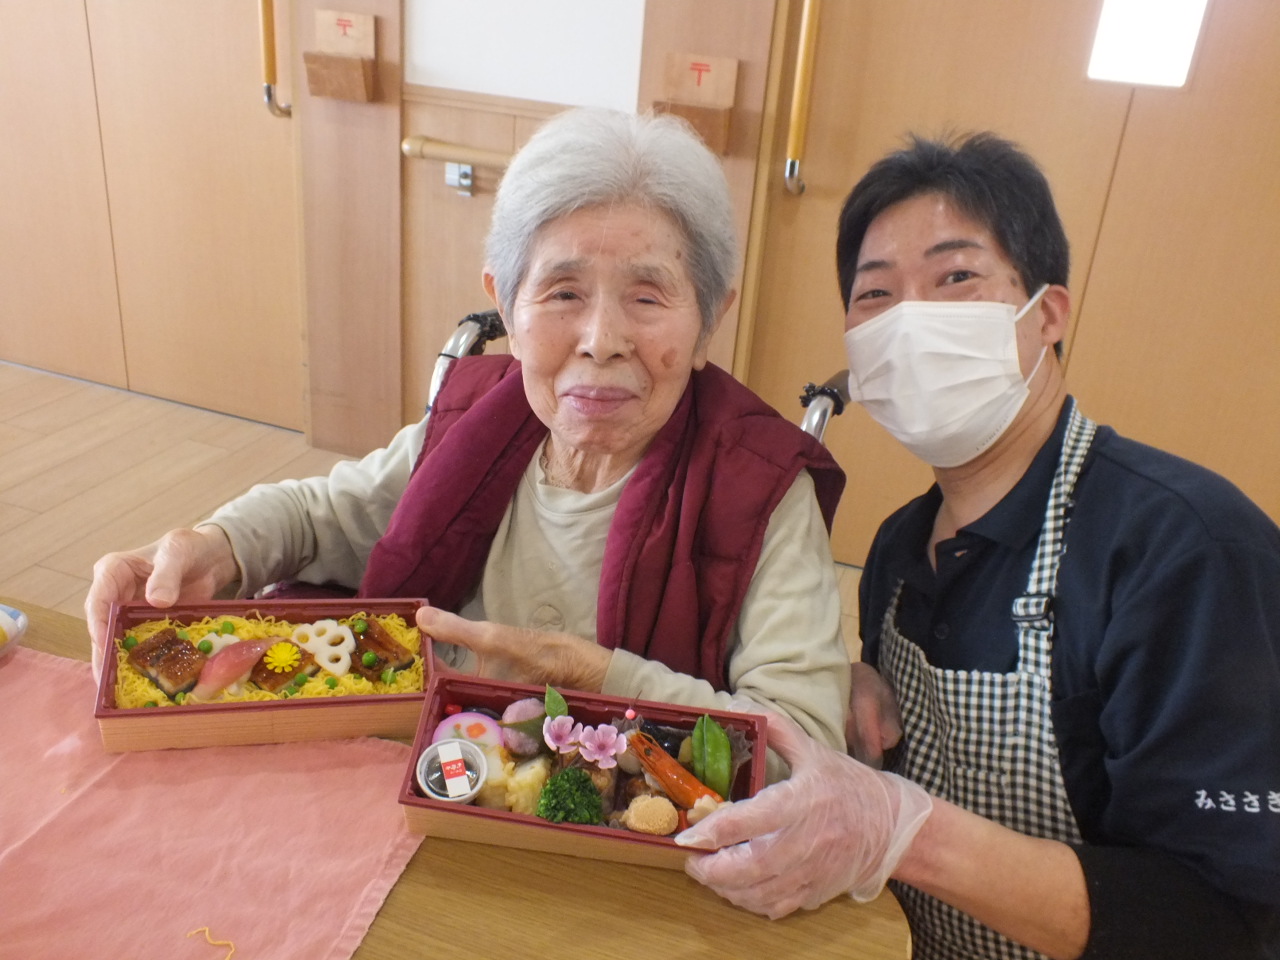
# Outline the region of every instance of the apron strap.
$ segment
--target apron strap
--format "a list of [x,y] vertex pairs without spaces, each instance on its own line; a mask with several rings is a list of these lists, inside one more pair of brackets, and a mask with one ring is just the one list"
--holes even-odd
[[1073,501],[1072,494],[1098,425],[1080,413],[1075,398],[1070,398],[1070,417],[1058,466],[1053,481],[1042,529],[1025,594],[1014,599],[1011,615],[1019,630],[1020,670],[1027,670],[1048,679],[1050,675],[1051,639],[1053,628],[1053,601],[1056,595],[1058,567],[1065,545],[1065,534]]

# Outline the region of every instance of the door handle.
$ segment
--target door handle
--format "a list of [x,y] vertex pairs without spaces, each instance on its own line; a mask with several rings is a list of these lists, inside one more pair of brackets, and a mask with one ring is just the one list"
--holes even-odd
[[291,117],[291,105],[278,102],[275,95],[276,75],[276,50],[273,0],[259,0],[259,17],[262,51],[262,65],[264,96],[265,103],[271,114],[277,117],[286,118]]
[[804,154],[809,114],[809,103],[815,55],[820,0],[804,0],[801,17],[800,32],[790,112],[784,179],[787,191],[797,196],[804,192],[806,186],[799,173]]

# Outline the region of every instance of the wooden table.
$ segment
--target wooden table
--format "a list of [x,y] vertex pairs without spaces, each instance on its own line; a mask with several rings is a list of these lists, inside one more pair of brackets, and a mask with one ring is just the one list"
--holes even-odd
[[[909,955],[909,934],[903,914],[889,892],[866,906],[841,897],[816,910],[773,922],[735,908],[678,871],[631,866],[427,837],[390,893],[354,958],[358,960],[422,960],[436,956],[460,956],[475,960],[506,960],[510,958],[656,958],[660,960],[695,960],[699,958],[865,958],[869,960],[902,960]],[[81,660],[90,659],[86,627],[78,618],[0,598],[27,613],[31,624],[25,643],[32,648]]]

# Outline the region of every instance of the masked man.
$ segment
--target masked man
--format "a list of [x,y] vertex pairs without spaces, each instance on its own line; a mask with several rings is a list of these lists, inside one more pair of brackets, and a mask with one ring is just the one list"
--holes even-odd
[[1122,437],[1088,419],[1067,391],[1059,355],[1069,313],[1067,242],[1047,183],[1033,161],[1007,142],[983,133],[953,146],[921,140],[879,162],[852,191],[841,214],[837,252],[853,398],[909,450],[934,468],[936,485],[883,522],[860,580],[864,663],[855,665],[849,744],[854,755],[875,763],[890,745],[889,774],[808,741],[782,721],[770,721],[770,742],[792,761],[793,779],[707,819],[680,837],[681,843],[720,852],[690,859],[688,872],[739,905],[775,917],[843,893],[873,898],[889,877],[910,921],[916,958],[1280,958],[1280,530],[1232,485],[1203,468]]

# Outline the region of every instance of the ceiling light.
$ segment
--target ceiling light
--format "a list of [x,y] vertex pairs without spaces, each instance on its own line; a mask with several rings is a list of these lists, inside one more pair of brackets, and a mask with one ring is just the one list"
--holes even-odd
[[1185,84],[1208,0],[1104,0],[1088,71],[1089,78],[1127,83],[1179,87]]

